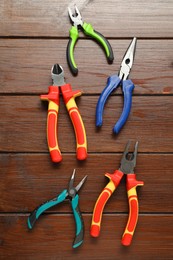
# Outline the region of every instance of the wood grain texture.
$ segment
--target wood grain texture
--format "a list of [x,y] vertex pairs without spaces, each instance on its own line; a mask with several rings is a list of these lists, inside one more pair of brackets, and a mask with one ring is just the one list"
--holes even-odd
[[[122,111],[123,101],[121,96],[112,96],[108,101],[105,108],[103,126],[99,132],[95,126],[95,109],[98,98],[97,96],[82,96],[77,102],[83,118],[86,129],[88,142],[88,152],[122,152],[128,139],[137,139],[140,143],[139,152],[172,152],[173,139],[172,124],[172,119],[173,97],[169,96],[141,97],[137,96],[133,97],[133,107],[128,121],[118,136],[112,134],[112,129],[116,121],[119,117]],[[48,152],[46,136],[47,104],[43,105],[38,96],[1,96],[0,112],[1,120],[0,134],[1,136],[0,143],[0,147],[1,151],[26,152]],[[61,101],[58,128],[59,144],[62,152],[75,152],[76,144],[73,128],[69,117],[63,103]]]
[[[57,166],[51,163],[47,154],[5,154],[0,156],[1,174],[3,180],[0,184],[1,195],[0,208],[0,212],[26,212],[34,210],[35,207],[48,200],[57,196],[63,189],[67,188],[68,182],[72,173],[72,169],[76,168],[76,185],[86,175],[88,175],[87,181],[80,192],[80,201],[81,211],[87,213],[91,213],[97,198],[106,184],[108,183],[108,179],[103,175],[107,172],[112,173],[119,167],[122,154],[97,154],[91,155],[86,162],[80,163],[75,160],[74,155],[65,154],[63,162]],[[173,193],[172,188],[173,184],[173,180],[172,176],[173,166],[172,162],[173,158],[172,154],[168,155],[158,154],[153,155],[143,154],[139,154],[137,160],[137,166],[135,170],[138,179],[144,181],[145,185],[137,189],[139,197],[140,212],[145,213],[149,212],[158,213],[162,212],[169,213],[173,212]],[[120,185],[110,199],[105,208],[105,213],[128,212],[128,205],[125,184],[125,176]],[[70,206],[66,203],[53,208],[49,211],[58,212],[71,212]],[[12,200],[8,198],[13,198]]]
[[[173,0],[162,1],[114,0],[105,1],[101,0],[57,1],[1,0],[0,5],[0,18],[1,22],[0,41],[0,52],[1,56],[0,69],[0,174],[0,259],[37,259],[59,259],[110,260],[117,259],[144,260],[148,259],[173,260],[173,194],[172,190],[173,182],[172,174],[173,170],[173,60]],[[60,63],[65,71],[66,82],[71,83],[73,90],[81,89],[84,93],[77,101],[87,130],[89,158],[84,162],[77,162],[75,152],[75,138],[73,128],[64,105],[61,99],[58,129],[59,142],[63,155],[63,160],[61,164],[56,165],[51,162],[48,150],[46,136],[47,102],[41,102],[38,95],[47,93],[48,86],[52,84],[50,72],[53,63]],[[102,223],[102,229],[100,239],[91,238],[89,232],[93,207],[99,194],[108,181],[104,174],[118,169],[124,147],[128,139],[134,141],[139,140],[139,150],[136,169],[137,179],[144,181],[145,186],[138,188],[139,206],[140,213],[139,220],[132,245],[128,248],[121,246],[121,238],[127,221],[128,205],[124,178],[119,186],[105,207]],[[110,98],[105,106],[103,127],[99,132],[95,127],[95,110],[98,97],[105,86],[108,77],[118,73],[121,61],[133,36],[138,37],[137,48],[134,63],[130,76],[135,85],[132,110],[128,121],[118,136],[112,135],[112,129],[122,110],[123,100],[120,87]],[[88,175],[87,181],[80,192],[80,207],[84,217],[85,227],[85,240],[83,246],[74,251],[71,247],[75,232],[74,220],[70,206],[66,203],[53,208],[42,216],[32,231],[27,230],[26,221],[29,213],[41,203],[56,196],[65,188],[74,168],[77,168],[76,183],[80,181],[84,175]],[[67,6],[73,7],[76,2],[85,21],[91,23],[95,29],[108,38],[113,48],[115,59],[111,66],[107,63],[104,51],[97,43],[81,34],[75,49],[75,59],[78,65],[79,73],[77,77],[73,77],[69,70],[66,59],[66,48],[71,24],[68,17]]]
[[[131,37],[131,35],[135,35],[138,37],[173,37],[173,33],[172,29],[173,25],[173,4],[172,0],[161,1],[157,0],[150,1],[150,0],[143,1],[129,0],[119,2],[118,0],[113,0],[105,1],[101,0],[93,1],[87,0],[77,1],[77,4],[85,21],[92,24],[95,29],[103,34],[107,37]],[[2,22],[1,35],[12,36],[42,36],[67,37],[71,25],[68,17],[67,8],[68,6],[72,7],[76,1],[60,1],[52,0],[51,2],[44,0],[33,1],[25,0],[2,0],[0,8],[1,12],[0,18]]]
[[[46,93],[49,85],[52,84],[51,77],[51,68],[54,63],[59,63],[64,67],[66,82],[70,83],[74,88],[78,88],[86,94],[100,94],[103,89],[106,85],[107,79],[110,76],[118,73],[123,56],[131,40],[110,40],[115,56],[115,62],[111,65],[107,64],[105,54],[100,47],[93,40],[82,40],[78,42],[75,51],[75,59],[79,69],[79,73],[77,77],[73,77],[70,72],[66,60],[66,48],[68,40],[58,40],[10,39],[0,39],[0,45],[1,59],[0,68],[1,72],[0,77],[0,85],[1,83],[0,93],[24,93],[22,94],[35,93],[39,94]],[[133,94],[145,94],[149,95],[160,94],[173,94],[173,88],[172,84],[173,78],[173,62],[171,54],[173,50],[172,40],[138,40],[135,58],[130,77],[136,86]],[[120,87],[116,93],[122,93]]]
[[156,216],[158,215],[139,216],[139,220],[134,237],[132,245],[126,248],[121,245],[121,237],[128,217],[121,214],[115,215],[106,215],[103,222],[102,231],[98,240],[90,237],[89,232],[91,220],[91,215],[84,215],[84,220],[86,232],[83,245],[75,251],[71,246],[73,241],[75,229],[72,215],[66,215],[44,215],[36,225],[32,231],[28,230],[26,224],[27,216],[16,216],[6,215],[0,217],[1,239],[1,245],[3,245],[1,252],[1,257],[8,257],[8,259],[47,259],[81,259],[81,254],[84,259],[108,259],[133,259],[139,259],[144,260],[150,258],[161,260],[162,259],[172,259],[173,255],[172,250],[173,242],[171,238],[171,235],[173,231],[172,220],[172,216]]

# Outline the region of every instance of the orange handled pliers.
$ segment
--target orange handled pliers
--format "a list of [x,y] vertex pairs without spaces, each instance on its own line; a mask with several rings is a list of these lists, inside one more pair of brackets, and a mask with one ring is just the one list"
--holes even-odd
[[41,95],[40,98],[49,102],[48,110],[47,123],[47,137],[50,154],[53,162],[60,162],[62,159],[61,151],[60,151],[57,138],[57,120],[59,108],[60,100],[60,89],[65,103],[75,131],[77,146],[76,151],[78,160],[85,160],[87,157],[87,142],[85,128],[82,119],[75,101],[76,96],[81,96],[82,92],[78,90],[76,91],[72,91],[71,85],[65,83],[64,78],[64,73],[63,69],[59,64],[55,64],[52,68],[51,73],[53,82],[53,86],[49,86],[49,93],[45,95]]
[[109,182],[102,192],[98,198],[94,208],[91,227],[90,234],[94,237],[98,237],[100,232],[100,228],[102,215],[103,210],[106,203],[119,184],[124,174],[127,176],[127,181],[126,185],[128,197],[129,205],[129,215],[127,224],[121,241],[123,245],[128,246],[131,244],[132,238],[134,233],[138,218],[139,207],[138,206],[138,200],[137,196],[136,187],[144,185],[144,181],[137,181],[135,176],[134,169],[136,165],[136,158],[137,154],[138,142],[137,141],[135,145],[135,149],[133,153],[128,152],[130,144],[129,140],[124,151],[122,158],[121,163],[119,170],[117,170],[112,174],[106,173],[105,176],[109,178]]

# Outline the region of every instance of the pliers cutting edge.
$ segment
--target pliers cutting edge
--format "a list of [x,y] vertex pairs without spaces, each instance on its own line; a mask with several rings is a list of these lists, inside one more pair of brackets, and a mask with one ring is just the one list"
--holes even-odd
[[75,168],[69,182],[68,189],[64,189],[58,196],[48,201],[47,201],[39,206],[32,212],[28,218],[27,222],[29,230],[30,229],[32,229],[36,221],[40,216],[42,214],[47,210],[56,205],[59,204],[64,201],[70,201],[74,216],[76,225],[76,235],[73,244],[73,248],[75,248],[81,245],[83,241],[84,235],[84,225],[82,216],[79,207],[79,197],[78,192],[84,183],[87,177],[86,175],[79,183],[76,187],[73,186],[74,182],[75,174]]
[[76,5],[75,6],[75,13],[72,13],[71,9],[69,8],[68,7],[68,12],[72,22],[74,23],[69,32],[70,36],[70,38],[67,47],[67,53],[66,51],[67,56],[67,60],[72,73],[75,75],[77,75],[78,71],[78,69],[74,59],[74,47],[76,43],[79,36],[78,30],[79,28],[83,30],[83,31],[86,35],[91,37],[101,44],[106,53],[107,58],[110,63],[113,61],[114,57],[112,49],[110,44],[106,38],[101,34],[93,29],[92,25],[82,21],[82,17]]
[[64,80],[64,73],[63,69],[59,64],[55,64],[52,68],[51,73],[53,82],[53,86],[49,86],[49,93],[45,95],[41,95],[40,98],[49,102],[48,110],[47,123],[47,137],[50,154],[53,162],[60,162],[62,159],[62,157],[57,138],[57,118],[59,109],[60,101],[60,89],[65,103],[75,131],[77,146],[76,151],[78,160],[85,160],[87,157],[87,142],[85,128],[82,119],[75,101],[75,98],[82,94],[80,90],[72,91],[71,84],[66,84]]
[[136,45],[137,39],[134,37],[129,46],[126,52],[122,61],[118,75],[114,75],[109,77],[107,81],[107,85],[106,86],[102,92],[99,98],[96,109],[96,125],[97,127],[101,127],[103,122],[103,110],[106,102],[109,96],[118,86],[122,85],[122,90],[124,97],[124,105],[122,113],[119,119],[115,125],[113,129],[114,134],[115,132],[117,135],[127,120],[128,117],[131,109],[132,101],[132,93],[134,88],[134,84],[133,83],[128,77],[133,64],[136,47]]
[[109,182],[100,195],[96,203],[94,208],[91,227],[90,234],[94,237],[98,237],[100,232],[100,228],[103,210],[106,203],[112,194],[118,186],[124,174],[126,175],[126,187],[128,196],[129,206],[129,215],[127,224],[121,241],[123,245],[128,246],[131,244],[132,238],[134,233],[138,218],[139,207],[138,206],[138,200],[136,191],[136,187],[144,185],[144,181],[137,181],[135,176],[134,169],[136,165],[136,158],[137,154],[138,142],[137,141],[135,145],[135,149],[133,153],[129,153],[130,140],[127,144],[121,160],[121,164],[119,170],[117,170],[112,174],[106,173],[105,176],[109,178]]

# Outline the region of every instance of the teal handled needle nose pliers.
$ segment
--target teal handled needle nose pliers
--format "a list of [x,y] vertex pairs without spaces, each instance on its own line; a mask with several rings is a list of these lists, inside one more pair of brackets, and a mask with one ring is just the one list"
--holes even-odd
[[30,215],[27,222],[29,227],[27,228],[32,229],[36,221],[40,216],[40,215],[48,209],[64,201],[65,201],[69,200],[71,204],[75,220],[76,226],[76,235],[73,244],[73,248],[76,248],[82,244],[84,235],[84,225],[82,216],[80,212],[79,205],[79,197],[78,192],[84,183],[87,177],[86,175],[79,183],[76,187],[73,186],[75,174],[75,168],[70,179],[68,189],[64,189],[58,196],[48,201],[47,201],[36,208]]
[[74,53],[73,55],[75,45],[79,36],[78,30],[79,28],[82,29],[85,34],[86,35],[91,37],[101,44],[101,45],[105,51],[107,58],[108,62],[111,63],[113,62],[114,57],[112,49],[110,44],[106,38],[101,34],[93,29],[92,25],[82,21],[82,17],[76,5],[75,6],[75,13],[73,14],[70,8],[68,8],[68,12],[73,25],[69,31],[70,37],[67,47],[67,60],[72,73],[75,75],[77,75],[78,71],[78,69],[74,59]]
[[132,101],[132,93],[134,88],[134,84],[133,83],[128,77],[133,64],[136,47],[136,45],[137,39],[134,37],[129,46],[122,61],[118,75],[114,75],[109,77],[107,81],[107,85],[102,92],[99,98],[96,109],[96,125],[97,127],[101,127],[103,122],[103,112],[105,104],[110,94],[117,88],[121,85],[122,86],[122,90],[124,97],[124,105],[122,113],[119,119],[115,125],[113,129],[114,134],[115,132],[117,135],[127,120],[128,117],[131,109]]

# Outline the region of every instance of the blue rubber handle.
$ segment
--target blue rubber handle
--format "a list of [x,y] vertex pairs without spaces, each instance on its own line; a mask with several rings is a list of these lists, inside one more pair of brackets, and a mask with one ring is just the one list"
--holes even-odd
[[84,236],[84,227],[83,220],[79,207],[78,202],[79,204],[79,197],[77,193],[76,196],[72,199],[71,203],[74,216],[76,225],[76,234],[73,244],[73,248],[76,248],[82,244]]
[[132,81],[130,80],[124,80],[122,84],[124,85],[122,85],[124,96],[124,105],[122,113],[119,119],[115,125],[113,129],[113,132],[117,134],[118,134],[121,129],[127,120],[128,117],[131,109],[132,101],[132,94],[134,87],[134,85]]
[[97,127],[101,127],[103,122],[103,111],[106,101],[109,96],[113,91],[114,90],[118,87],[121,81],[121,80],[117,75],[113,75],[108,78],[106,87],[105,87],[100,96],[97,104],[96,111],[96,125]]
[[32,229],[36,221],[40,216],[43,212],[52,207],[62,202],[66,199],[67,194],[67,190],[66,189],[62,191],[59,195],[59,196],[42,204],[33,211],[28,218],[27,224],[28,222],[28,228],[31,229]]

